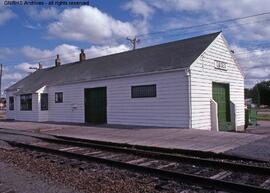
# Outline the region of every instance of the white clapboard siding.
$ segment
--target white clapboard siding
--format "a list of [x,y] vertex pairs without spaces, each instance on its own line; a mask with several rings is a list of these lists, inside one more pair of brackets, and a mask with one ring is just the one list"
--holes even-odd
[[43,87],[37,91],[38,95],[38,120],[39,122],[43,122],[48,121],[49,117],[48,119],[49,114],[49,110],[41,110],[41,93],[48,93],[48,90],[46,86]]
[[16,109],[17,111],[16,107],[16,103],[17,99],[18,98],[14,97],[14,110],[9,110],[9,97],[15,96],[14,95],[14,93],[12,92],[7,92],[6,95],[6,108],[7,106],[6,117],[8,119],[15,119],[16,117]]
[[20,108],[20,96],[16,96],[15,103],[16,115],[15,119],[17,120],[26,121],[38,121],[39,114],[38,109],[38,94],[32,94],[32,111],[21,111]]
[[[211,126],[210,104],[210,100],[212,97],[212,82],[229,83],[230,87],[230,99],[236,106],[236,123],[239,129],[244,125],[244,84],[243,77],[240,71],[231,54],[226,42],[224,38],[221,33],[215,40],[197,60],[196,62],[191,65],[191,94],[192,116],[192,128],[210,130]],[[214,60],[222,61],[227,63],[227,71],[215,69],[214,66]]]
[[[188,87],[187,78],[184,71],[176,71],[174,72],[168,72],[137,76],[89,82],[57,86],[52,86],[48,88],[49,98],[49,112],[48,121],[78,122],[82,123],[85,122],[84,107],[84,88],[107,87],[107,117],[109,125],[110,124],[139,125],[169,127],[179,127],[188,128]],[[136,85],[146,85],[149,84],[156,84],[157,88],[157,98],[131,98],[131,86]],[[54,103],[55,92],[63,92],[63,103]]]
[[[74,122],[81,123],[85,123],[84,89],[88,88],[103,87],[107,87],[107,120],[109,124],[138,125],[150,126],[171,127],[189,128],[189,89],[188,80],[185,70],[174,70],[176,71],[155,73],[145,75],[129,76],[96,81],[51,86],[47,87],[45,85],[32,96],[32,111],[20,111],[20,96],[15,96],[15,110],[11,111],[7,108],[7,118],[13,118],[17,120],[36,121]],[[190,66],[190,83],[191,116],[191,127],[195,129],[200,129],[211,130],[210,100],[212,97],[212,82],[228,83],[230,86],[230,99],[236,106],[236,124],[239,129],[244,125],[244,84],[243,77],[231,54],[223,36],[219,35],[214,41],[196,61]],[[131,98],[131,86],[142,85],[147,85],[150,84],[156,84],[157,88],[157,97],[151,98]],[[49,101],[49,111],[40,111],[40,93],[48,93]],[[227,63],[227,71],[214,69],[214,60],[219,60]],[[55,103],[55,92],[63,92],[63,103]],[[7,92],[7,106],[8,108],[8,97],[13,96],[13,92]]]

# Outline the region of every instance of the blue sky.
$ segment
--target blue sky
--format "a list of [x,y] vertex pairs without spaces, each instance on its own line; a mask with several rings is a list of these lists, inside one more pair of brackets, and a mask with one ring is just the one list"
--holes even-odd
[[[240,0],[236,1],[232,0],[221,1],[211,0],[134,0],[128,1],[120,0],[108,1],[98,0],[89,1],[89,6],[39,6],[3,5],[8,1],[0,0],[0,63],[4,63],[3,87],[6,88],[33,71],[28,67],[36,67],[39,61],[46,67],[53,65],[56,54],[60,54],[63,64],[78,60],[78,55],[80,48],[84,48],[88,58],[124,51],[130,49],[130,45],[126,38],[142,34],[151,34],[139,36],[141,41],[139,47],[152,45],[222,30],[245,74],[246,80],[246,87],[250,87],[259,81],[269,79],[270,73],[269,64],[270,58],[269,54],[270,22],[270,14],[239,20],[218,25],[214,25],[186,30],[171,30],[217,21],[257,14],[267,12],[270,5],[269,0]],[[150,33],[158,31],[166,31],[166,32],[154,35]],[[43,0],[39,2],[48,2]],[[85,0],[76,0],[81,2]]]

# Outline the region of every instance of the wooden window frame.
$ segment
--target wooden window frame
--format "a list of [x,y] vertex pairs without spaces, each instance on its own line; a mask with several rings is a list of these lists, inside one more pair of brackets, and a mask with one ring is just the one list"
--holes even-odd
[[[14,96],[10,96],[9,99],[9,110],[12,111],[16,108],[14,108],[15,104],[15,100]],[[14,102],[11,102],[11,98],[12,100]]]
[[157,89],[156,84],[152,84],[148,85],[143,85],[131,86],[131,98],[153,98],[157,97]]
[[47,111],[48,109],[48,93],[41,93],[40,96],[40,107],[41,111]]
[[24,95],[20,95],[20,110],[23,111],[32,111],[32,94],[22,94]]
[[[55,92],[55,103],[63,103],[63,92]],[[61,96],[59,99],[58,96]],[[61,100],[60,101],[60,99],[61,99]]]

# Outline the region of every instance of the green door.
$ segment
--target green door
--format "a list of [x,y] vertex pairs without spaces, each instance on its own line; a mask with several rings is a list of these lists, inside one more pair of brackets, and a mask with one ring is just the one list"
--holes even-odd
[[222,131],[228,131],[232,130],[232,127],[230,113],[230,101],[229,86],[228,84],[214,83],[213,84],[213,93],[213,98],[218,105],[218,114],[219,130]]
[[101,87],[97,88],[85,89],[85,122],[90,123],[99,124],[106,123],[107,121],[107,100],[106,87]]

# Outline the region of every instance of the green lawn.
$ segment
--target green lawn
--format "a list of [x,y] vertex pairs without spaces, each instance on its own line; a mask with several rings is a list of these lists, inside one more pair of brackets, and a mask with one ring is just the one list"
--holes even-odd
[[270,121],[270,114],[257,114],[257,120],[259,120]]

